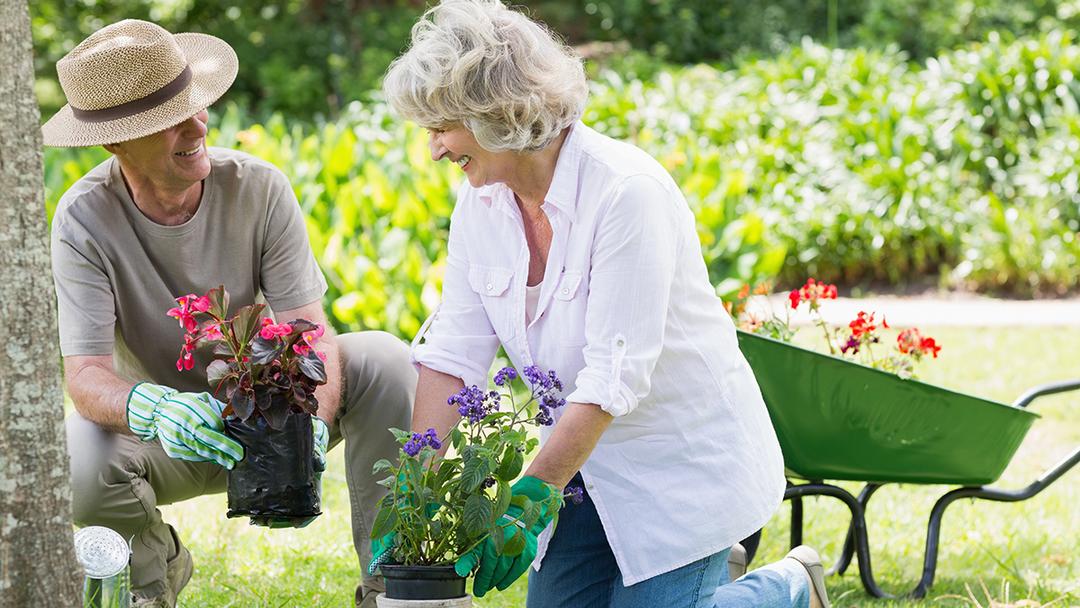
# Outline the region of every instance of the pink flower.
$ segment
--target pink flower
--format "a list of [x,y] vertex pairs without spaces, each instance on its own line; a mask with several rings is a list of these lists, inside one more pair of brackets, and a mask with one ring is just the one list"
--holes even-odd
[[191,302],[191,307],[194,311],[199,312],[206,312],[210,310],[211,304],[209,298],[206,296],[200,296]]
[[167,315],[177,319],[181,328],[185,329],[188,333],[197,331],[198,325],[193,315],[192,308],[192,304],[196,301],[202,299],[206,299],[207,309],[209,308],[209,300],[205,298],[199,298],[193,294],[182,296],[176,299],[178,306],[167,311]]
[[288,336],[292,331],[292,327],[287,324],[275,324],[272,319],[264,318],[262,322],[262,327],[260,331],[260,336],[266,340],[272,340],[278,337]]
[[302,342],[298,342],[293,345],[293,349],[295,353],[301,356],[306,356],[312,350],[310,346]]
[[180,355],[176,363],[176,367],[178,371],[191,370],[194,365],[194,360],[193,353],[198,342],[198,338],[193,336],[190,332],[185,335],[185,342],[181,347]]
[[214,341],[223,340],[224,338],[223,334],[219,325],[215,323],[206,326],[203,332],[203,339],[210,341]]

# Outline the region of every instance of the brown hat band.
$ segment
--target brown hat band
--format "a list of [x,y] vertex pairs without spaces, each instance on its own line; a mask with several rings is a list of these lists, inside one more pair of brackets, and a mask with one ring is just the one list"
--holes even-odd
[[95,110],[83,110],[70,106],[74,117],[84,122],[95,123],[111,121],[132,116],[156,107],[173,98],[186,88],[192,79],[192,72],[190,66],[186,66],[182,72],[170,83],[144,97],[121,104],[117,106]]

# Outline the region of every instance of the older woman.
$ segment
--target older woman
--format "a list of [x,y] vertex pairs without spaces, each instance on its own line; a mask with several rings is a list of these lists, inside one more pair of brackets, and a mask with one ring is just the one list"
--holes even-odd
[[780,505],[784,487],[782,456],[752,372],[739,351],[733,325],[709,282],[690,209],[668,172],[641,150],[605,137],[579,122],[588,92],[581,61],[544,28],[496,0],[443,0],[413,27],[411,48],[391,66],[383,88],[396,112],[429,129],[432,159],[455,162],[466,175],[452,215],[442,302],[415,339],[412,354],[420,369],[413,428],[448,431],[458,413],[445,400],[466,385],[486,386],[486,375],[500,344],[519,370],[535,365],[556,371],[566,381],[566,407],[557,410],[557,423],[545,430],[543,447],[513,491],[536,500],[578,478],[585,491],[584,503],[565,506],[553,531],[548,513],[530,530],[525,557],[500,557],[491,540],[457,562],[459,575],[475,571],[474,595],[508,587],[535,559],[529,581],[528,606],[827,606],[819,561],[812,549],[798,548],[786,558],[728,583],[727,555],[735,543],[762,527]]

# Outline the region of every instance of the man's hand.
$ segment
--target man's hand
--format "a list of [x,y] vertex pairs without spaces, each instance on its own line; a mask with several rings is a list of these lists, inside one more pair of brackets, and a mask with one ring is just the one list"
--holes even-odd
[[[504,516],[501,528],[505,538],[504,545],[516,534],[524,534],[524,549],[515,556],[499,555],[494,541],[489,537],[471,551],[459,559],[455,565],[458,576],[468,576],[478,564],[473,584],[473,594],[478,598],[483,597],[493,586],[502,592],[526,571],[536,556],[537,538],[552,520],[554,514],[543,509],[534,524],[528,528],[522,518],[525,510],[513,503]],[[536,503],[544,503],[551,495],[551,486],[538,478],[526,476],[515,483],[511,489],[512,496],[523,496]]]
[[224,426],[221,413],[225,405],[207,393],[184,393],[168,387],[144,382],[133,387],[127,401],[127,423],[131,431],[145,441],[158,438],[165,452],[172,458],[196,462],[214,462],[227,469],[232,469],[244,456],[243,446],[224,434]]

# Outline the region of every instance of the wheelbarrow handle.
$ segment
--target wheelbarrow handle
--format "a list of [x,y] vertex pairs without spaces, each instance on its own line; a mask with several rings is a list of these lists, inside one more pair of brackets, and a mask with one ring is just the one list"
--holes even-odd
[[1036,386],[1030,389],[1019,397],[1013,404],[1016,407],[1026,408],[1033,401],[1039,397],[1060,393],[1076,390],[1080,390],[1080,379],[1075,380],[1059,381]]

